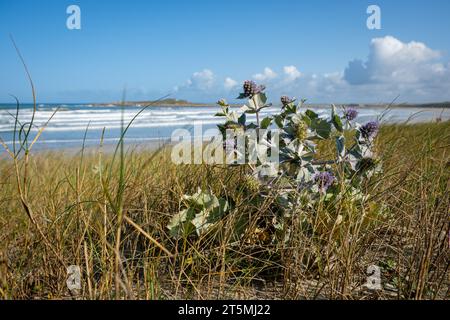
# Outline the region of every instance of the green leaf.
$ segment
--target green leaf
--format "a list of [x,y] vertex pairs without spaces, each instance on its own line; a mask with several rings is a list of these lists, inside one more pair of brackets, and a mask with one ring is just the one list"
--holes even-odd
[[218,101],[217,104],[218,104],[223,107],[224,107],[228,106],[228,102],[227,104],[226,100],[222,99]]
[[262,103],[262,105],[265,105],[267,101],[267,97],[265,93],[259,93],[255,96],[259,98]]
[[280,128],[284,127],[283,126],[283,117],[279,115],[277,115],[276,117],[275,115],[274,121],[276,125]]
[[192,195],[184,195],[183,197],[188,207],[173,216],[167,227],[170,231],[170,234],[174,237],[187,236],[191,234],[195,231],[199,236],[210,229],[217,222],[218,222],[229,209],[227,201],[223,198],[219,199],[210,192],[202,192],[199,188],[199,191]]
[[340,118],[337,114],[334,114],[332,117],[332,122],[334,126],[339,132],[343,132],[343,126],[342,122]]
[[307,127],[311,127],[312,121],[312,119],[308,116],[305,114],[304,113],[301,117],[301,119],[309,126]]
[[228,105],[226,106],[222,106],[222,111],[225,115],[229,113],[229,106]]
[[225,199],[221,198],[222,199],[218,199],[218,203],[217,204],[211,211],[208,217],[208,222],[210,222],[214,223],[219,221],[224,215],[228,210],[228,203]]
[[196,217],[191,221],[194,226],[196,230],[198,236],[200,236],[210,228],[212,224],[208,222],[208,211],[204,210],[203,210],[194,216]]
[[222,135],[224,136],[226,132],[226,126],[221,124],[217,125],[217,126]]
[[334,104],[332,104],[331,116],[332,116],[333,118],[336,113],[336,108]]
[[195,211],[192,207],[187,209],[185,209],[174,215],[167,226],[172,237],[187,236],[194,230],[190,227],[191,223],[195,216]]
[[327,139],[330,137],[331,131],[331,125],[328,121],[318,118],[313,120],[311,124],[311,129],[315,131],[319,137],[323,139]]
[[245,125],[246,121],[246,115],[247,114],[243,113],[242,114],[238,119],[238,123],[242,125]]
[[245,127],[248,129],[255,129],[259,127],[255,124],[253,123],[252,123],[251,123]]
[[288,114],[293,114],[297,113],[298,107],[293,103],[290,104],[285,107],[285,112]]
[[345,155],[345,138],[344,136],[340,136],[336,138],[336,145],[338,156],[339,157],[342,159]]
[[260,127],[263,129],[267,129],[270,125],[272,121],[272,118],[271,117],[268,117],[264,118],[261,122]]
[[267,101],[267,98],[265,94],[263,93],[259,93],[255,95],[249,101],[249,105],[251,109],[256,110],[263,108]]
[[318,114],[309,109],[305,111],[305,114],[312,120],[317,119],[319,117]]

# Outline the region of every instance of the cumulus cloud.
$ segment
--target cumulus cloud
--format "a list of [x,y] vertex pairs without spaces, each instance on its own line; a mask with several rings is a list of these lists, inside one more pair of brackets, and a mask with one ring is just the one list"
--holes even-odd
[[288,81],[293,81],[301,77],[302,74],[301,73],[295,66],[291,65],[292,66],[287,66],[283,67],[283,71]]
[[305,98],[309,101],[318,103],[327,102],[341,102],[350,97],[352,100],[353,97],[350,93],[350,86],[343,78],[343,72],[332,72],[334,73],[316,74],[302,74],[289,82],[285,82],[274,91],[275,94],[280,95],[285,95],[294,96],[298,98]]
[[350,62],[345,70],[344,75],[345,80],[350,84],[355,85],[374,83],[387,83],[392,82],[397,84],[406,83],[419,83],[434,78],[447,71],[444,66],[436,61],[440,56],[440,53],[427,47],[424,43],[413,41],[405,43],[391,36],[387,36],[383,38],[376,38],[371,41],[370,52],[367,61],[363,61],[357,59]]
[[263,73],[260,73],[253,75],[253,78],[258,81],[265,81],[273,79],[277,77],[277,75],[273,70],[268,67],[265,67]]
[[173,89],[172,94],[176,95],[177,98],[181,98],[186,99],[193,101],[211,101],[217,98],[218,91],[217,90],[217,85],[216,76],[212,70],[208,69],[203,69],[203,70],[195,72],[183,83],[180,85],[174,86]]
[[253,79],[259,82],[267,85],[273,88],[280,88],[285,87],[283,88],[289,87],[299,80],[303,75],[297,68],[297,67],[293,65],[283,66],[280,76],[272,69],[269,67],[264,68],[264,72],[253,75]]
[[226,90],[229,90],[235,87],[238,83],[233,79],[229,77],[227,77],[224,82],[224,86]]
[[198,72],[194,72],[190,78],[187,82],[187,87],[189,87],[202,90],[207,90],[212,88],[214,84],[215,80],[215,78],[214,74],[211,70],[207,69]]
[[[369,45],[369,56],[365,59],[357,59],[350,61],[346,67],[342,66],[342,71],[333,71],[326,73],[301,73],[294,64],[285,66],[279,71],[266,66],[262,73],[255,74],[253,78],[261,84],[265,84],[270,97],[274,99],[279,96],[284,94],[301,98],[306,98],[310,101],[343,103],[352,102],[390,102],[399,95],[398,102],[450,101],[450,63],[444,60],[442,54],[438,51],[430,48],[424,43],[415,41],[404,42],[391,36],[381,38],[374,38]],[[232,77],[227,77],[221,80],[221,85],[216,85],[215,76],[211,70],[206,69],[193,74],[184,87],[185,93],[211,100],[222,96],[234,99],[238,84]]]

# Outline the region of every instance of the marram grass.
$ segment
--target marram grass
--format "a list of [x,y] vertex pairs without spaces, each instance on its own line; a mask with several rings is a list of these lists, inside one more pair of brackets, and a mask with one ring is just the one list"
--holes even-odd
[[[301,213],[290,220],[289,241],[273,243],[270,235],[278,231],[283,238],[285,230],[272,230],[277,198],[269,193],[261,200],[259,187],[249,180],[245,167],[172,164],[169,149],[159,152],[127,149],[112,162],[113,154],[97,149],[85,150],[77,154],[60,152],[34,152],[18,161],[17,166],[5,155],[0,158],[0,299],[58,298],[96,299],[249,298],[288,299],[317,298],[364,299],[443,299],[449,296],[449,240],[450,122],[382,126],[378,135],[376,148],[383,164],[383,173],[365,187],[375,202],[362,210],[344,196],[333,205],[317,205],[312,213],[298,204]],[[231,203],[226,215],[210,232],[194,237],[172,237],[167,226],[173,216],[186,207],[182,195],[193,195],[201,188]],[[82,271],[81,290],[72,293],[66,286],[67,268],[71,265],[79,265]],[[382,290],[366,289],[367,269],[370,265],[380,266]],[[324,160],[334,157],[334,147],[325,141],[318,146],[319,153]],[[243,220],[247,221],[237,238],[236,229]]]

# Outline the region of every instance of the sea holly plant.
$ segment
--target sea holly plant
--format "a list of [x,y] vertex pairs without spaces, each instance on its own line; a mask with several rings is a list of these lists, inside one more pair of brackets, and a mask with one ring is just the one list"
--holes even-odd
[[[304,107],[305,100],[299,100],[285,96],[280,97],[281,107],[278,113],[261,118],[261,110],[271,106],[264,91],[266,87],[246,80],[243,85],[243,92],[239,94],[238,99],[248,99],[240,109],[234,109],[223,99],[217,102],[221,109],[215,116],[225,119],[218,127],[223,136],[224,148],[227,154],[231,153],[238,156],[239,160],[236,164],[250,167],[250,174],[247,180],[252,181],[252,190],[256,190],[260,197],[275,192],[279,209],[272,221],[275,231],[284,229],[286,219],[290,219],[297,213],[306,208],[313,209],[316,203],[341,200],[344,193],[352,201],[360,203],[370,198],[364,191],[364,182],[381,171],[381,165],[374,151],[374,144],[379,128],[379,123],[374,120],[362,125],[355,122],[359,112],[355,109],[342,107],[342,112],[338,114],[334,105],[332,105],[330,118],[324,118],[312,110]],[[225,199],[218,199],[213,194],[199,192],[192,196],[184,196],[188,207],[173,217],[168,227],[173,236],[194,234],[200,235],[211,228],[223,217],[229,209]],[[319,158],[317,143],[333,139],[336,150],[334,159],[323,160]],[[277,163],[266,160],[269,147],[271,153],[277,153]],[[256,118],[256,123],[247,121],[253,114]],[[346,141],[350,137],[352,145],[346,149]],[[256,140],[251,138],[253,132],[256,132]],[[239,141],[245,144],[239,147]]]
[[198,190],[198,192],[192,195],[184,195],[182,199],[186,208],[173,216],[167,227],[171,235],[176,238],[183,237],[187,237],[193,234],[200,236],[211,230],[215,223],[219,221],[227,212],[229,208],[227,201],[222,198],[218,198],[211,193]]

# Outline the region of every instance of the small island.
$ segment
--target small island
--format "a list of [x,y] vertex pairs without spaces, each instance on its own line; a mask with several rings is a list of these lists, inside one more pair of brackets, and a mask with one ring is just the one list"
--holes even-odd
[[94,107],[99,107],[106,106],[104,107],[119,106],[125,106],[142,107],[150,105],[156,105],[160,107],[202,107],[211,106],[212,104],[193,102],[188,101],[183,99],[169,98],[164,99],[160,100],[128,101],[124,101],[120,102],[120,101],[104,103],[91,103],[86,105]]

